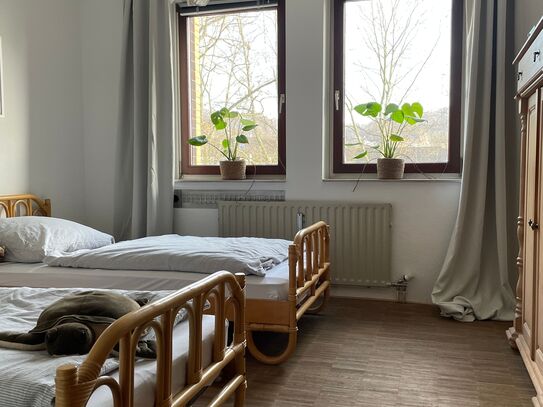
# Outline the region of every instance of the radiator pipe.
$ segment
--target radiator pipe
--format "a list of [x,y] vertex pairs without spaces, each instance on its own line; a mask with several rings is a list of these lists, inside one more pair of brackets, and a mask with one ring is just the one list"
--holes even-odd
[[296,221],[297,229],[298,231],[302,230],[305,226],[305,216],[301,210],[302,209],[298,209],[296,216]]

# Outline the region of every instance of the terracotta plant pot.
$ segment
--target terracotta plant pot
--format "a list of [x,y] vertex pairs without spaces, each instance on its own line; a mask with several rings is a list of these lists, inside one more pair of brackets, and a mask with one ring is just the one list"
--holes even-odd
[[223,180],[239,180],[246,179],[246,164],[245,160],[239,160],[231,161],[225,160],[220,162],[220,172]]
[[403,159],[391,158],[378,158],[377,161],[377,174],[379,179],[402,179],[403,177],[405,164]]

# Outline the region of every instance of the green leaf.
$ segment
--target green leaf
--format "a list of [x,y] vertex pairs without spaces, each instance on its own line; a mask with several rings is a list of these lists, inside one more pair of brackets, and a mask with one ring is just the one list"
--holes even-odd
[[190,145],[195,146],[202,146],[208,143],[208,141],[207,136],[203,135],[195,137],[189,139],[188,142]]
[[391,114],[390,118],[394,121],[401,124],[402,123],[404,122],[404,114],[402,110],[397,110]]
[[354,157],[352,158],[355,159],[360,159],[366,157],[368,153],[369,152],[365,151],[361,153]]
[[356,112],[364,116],[366,116],[377,117],[380,112],[381,112],[382,108],[380,104],[376,102],[370,102],[368,103],[367,103],[355,106],[354,109]]
[[395,111],[399,110],[399,106],[398,105],[393,103],[389,103],[386,108],[384,114],[387,115],[388,115],[395,112]]
[[425,122],[427,120],[423,119],[413,116],[406,116],[405,119],[408,124],[413,125],[417,123]]
[[228,140],[229,139],[225,139],[222,141],[222,145],[225,150],[227,150],[229,148],[230,144]]
[[243,144],[248,144],[249,142],[248,138],[244,135],[242,134],[237,136],[236,139],[237,142]]
[[377,117],[380,112],[382,111],[382,105],[376,102],[371,102],[366,105],[368,112],[369,115],[373,117]]
[[220,110],[220,114],[224,117],[229,118],[235,118],[239,116],[239,113],[236,111],[231,111],[227,108],[225,107]]
[[404,114],[404,116],[414,116],[414,112],[411,105],[408,103],[404,103],[402,106],[402,111]]
[[221,118],[221,120],[216,123],[215,124],[215,129],[218,130],[222,130],[226,128],[227,126],[226,122]]
[[391,135],[390,135],[389,139],[394,142],[399,142],[404,141],[404,138],[400,136],[393,134]]
[[219,122],[223,122],[224,120],[222,116],[220,111],[216,111],[216,112],[211,113],[210,118],[212,123],[215,125]]
[[215,112],[213,112],[210,116],[212,122],[217,130],[222,130],[227,127],[223,117],[220,110]]
[[240,123],[244,126],[255,125],[256,123],[252,120],[242,118],[240,121]]
[[243,131],[250,131],[256,128],[259,125],[253,124],[251,125],[247,125],[243,127],[242,128]]
[[411,106],[414,113],[420,118],[422,118],[423,114],[423,106],[418,102],[414,102]]
[[354,110],[361,115],[365,116],[366,114],[367,109],[366,104],[362,104],[354,107]]

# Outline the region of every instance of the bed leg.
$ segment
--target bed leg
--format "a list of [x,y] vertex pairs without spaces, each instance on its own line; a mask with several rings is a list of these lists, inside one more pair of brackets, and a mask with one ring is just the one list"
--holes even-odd
[[[329,299],[330,293],[330,286],[331,288],[330,284],[326,289],[322,295],[322,299],[319,303],[315,302],[315,305],[308,309],[307,313],[311,314],[315,314],[319,313],[323,310],[327,303]],[[329,269],[324,276],[323,282],[326,281],[330,281],[330,274]]]
[[238,387],[235,392],[234,405],[236,407],[241,407],[245,406],[245,398],[247,386],[246,373],[246,356],[245,358],[246,347],[243,347],[243,351],[237,353],[234,361],[235,367],[236,375],[241,375],[244,377],[244,381]]
[[329,299],[330,287],[328,287],[324,292],[321,300],[319,303],[308,309],[307,313],[310,314],[317,314],[321,312],[325,307]]
[[281,354],[272,356],[267,355],[260,351],[256,345],[253,336],[253,331],[249,330],[247,332],[247,347],[252,356],[258,361],[265,364],[273,365],[277,365],[282,363],[288,359],[293,353],[296,347],[297,339],[297,328],[292,328],[289,333],[288,343],[285,349]]
[[245,381],[236,389],[234,403],[234,407],[241,407],[245,406],[245,399],[247,386],[247,382]]

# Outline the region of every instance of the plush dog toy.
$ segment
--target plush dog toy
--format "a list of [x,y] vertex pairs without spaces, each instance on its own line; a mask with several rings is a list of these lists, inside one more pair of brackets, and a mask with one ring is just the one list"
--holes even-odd
[[[46,349],[50,355],[71,355],[88,353],[102,332],[117,319],[147,303],[145,299],[138,302],[126,296],[115,293],[99,291],[90,291],[68,296],[57,301],[45,308],[39,317],[35,327],[27,333],[0,332],[0,347],[23,350],[41,350]],[[140,340],[136,349],[136,356],[150,358],[156,358],[156,345],[154,340]]]

